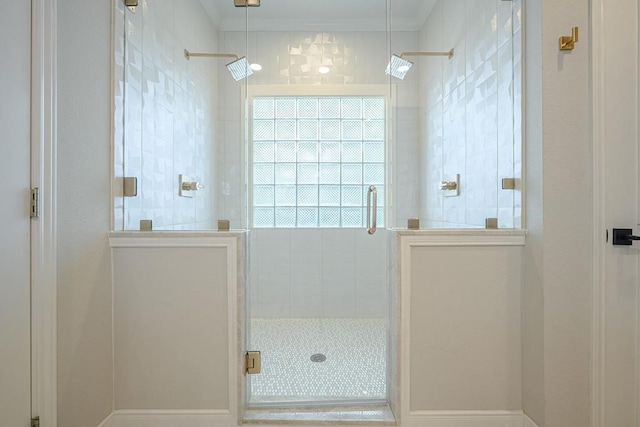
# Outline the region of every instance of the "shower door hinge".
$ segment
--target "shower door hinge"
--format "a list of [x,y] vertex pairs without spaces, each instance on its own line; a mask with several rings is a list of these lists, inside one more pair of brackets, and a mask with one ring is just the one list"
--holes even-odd
[[38,218],[39,216],[39,188],[35,187],[31,189],[30,211],[30,217],[33,218]]
[[31,427],[40,427],[40,421],[39,417],[35,417],[31,419]]
[[259,374],[261,371],[261,356],[260,351],[248,351],[245,355],[245,370],[246,374]]
[[260,5],[260,0],[234,0],[234,6],[237,7],[259,7]]
[[126,197],[136,197],[137,195],[137,177],[124,177],[123,180],[123,196]]
[[138,5],[138,0],[124,0],[124,3],[127,8],[133,13],[135,13]]

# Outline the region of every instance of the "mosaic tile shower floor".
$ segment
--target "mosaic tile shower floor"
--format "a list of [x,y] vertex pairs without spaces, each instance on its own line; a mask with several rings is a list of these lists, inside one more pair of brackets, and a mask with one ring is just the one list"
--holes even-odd
[[[262,358],[262,374],[250,376],[251,386],[251,403],[353,401],[386,400],[386,319],[289,319],[255,318],[250,321],[250,350],[260,350]],[[313,362],[310,357],[318,354],[327,356],[324,362]]]

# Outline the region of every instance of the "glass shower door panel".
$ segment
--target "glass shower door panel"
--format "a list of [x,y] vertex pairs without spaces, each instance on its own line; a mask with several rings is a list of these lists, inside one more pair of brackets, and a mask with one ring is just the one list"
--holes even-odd
[[[408,218],[419,218],[421,228],[454,228],[485,227],[486,219],[496,219],[500,228],[521,228],[521,188],[510,188],[513,183],[518,187],[521,182],[521,41],[522,1],[505,2],[489,0],[437,0],[428,8],[415,32],[407,31],[401,16],[404,2],[391,2],[391,47],[394,54],[411,63],[405,75],[393,76],[394,96],[393,120],[395,195],[393,199],[396,227],[406,228]],[[447,183],[456,182],[456,191],[448,191]]]
[[[128,193],[115,201],[123,206],[123,213],[116,212],[116,227],[135,231],[147,226],[155,230],[191,230],[216,228],[218,218],[231,220],[233,229],[247,226],[242,217],[243,208],[241,136],[240,84],[231,76],[225,64],[238,57],[244,56],[245,46],[230,53],[219,53],[221,33],[207,13],[206,3],[198,0],[185,0],[178,3],[171,0],[155,0],[133,10],[117,4],[118,20],[123,19],[122,40],[116,40],[116,104],[116,115],[115,138],[116,182],[120,183],[126,177],[131,179]],[[221,117],[218,93],[222,91],[236,91],[233,103],[226,106],[225,116]],[[221,158],[220,153],[231,156],[224,146],[226,139],[232,139],[238,155],[234,159]],[[219,170],[228,160],[236,162],[226,172],[237,177],[234,182]]]
[[[113,179],[121,179],[125,176],[124,165],[124,122],[122,118],[125,114],[125,55],[126,25],[126,17],[124,4],[117,2],[114,17],[114,31],[113,86],[114,100],[113,145],[114,149],[113,154]],[[113,227],[115,231],[121,231],[125,229],[125,197],[121,194],[113,194]]]

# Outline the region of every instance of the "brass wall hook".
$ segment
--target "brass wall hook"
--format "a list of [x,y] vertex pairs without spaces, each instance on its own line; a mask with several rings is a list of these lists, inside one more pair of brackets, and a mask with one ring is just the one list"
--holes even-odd
[[578,27],[573,27],[571,36],[561,36],[559,39],[559,50],[573,50],[575,45],[579,40],[579,36]]

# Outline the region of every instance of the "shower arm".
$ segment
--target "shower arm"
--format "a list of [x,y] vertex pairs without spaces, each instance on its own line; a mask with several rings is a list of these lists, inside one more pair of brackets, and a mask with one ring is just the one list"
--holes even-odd
[[454,55],[454,51],[453,47],[450,51],[446,52],[404,52],[400,54],[400,58],[404,58],[406,56],[447,56],[450,60]]
[[218,53],[200,53],[190,52],[186,49],[184,49],[184,53],[185,57],[189,60],[192,57],[203,57],[226,58],[232,58],[237,60],[241,58],[237,55],[236,54]]

